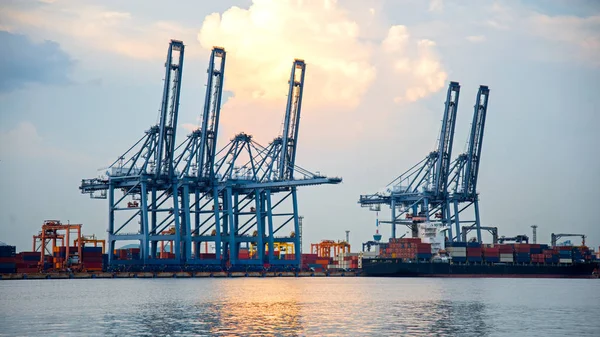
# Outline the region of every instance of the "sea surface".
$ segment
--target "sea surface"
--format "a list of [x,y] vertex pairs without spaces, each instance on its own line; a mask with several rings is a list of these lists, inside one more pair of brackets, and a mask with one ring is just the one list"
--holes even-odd
[[70,280],[22,280],[0,281],[0,336],[291,336],[600,336],[600,280],[526,279],[350,278],[252,278],[200,279],[106,279]]

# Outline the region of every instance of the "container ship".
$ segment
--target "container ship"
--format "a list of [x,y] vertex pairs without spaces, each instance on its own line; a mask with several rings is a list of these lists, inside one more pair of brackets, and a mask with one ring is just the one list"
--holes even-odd
[[599,264],[595,253],[586,246],[557,246],[553,247],[543,244],[516,243],[512,244],[483,244],[476,242],[447,242],[443,233],[443,226],[429,223],[419,225],[419,238],[391,238],[388,243],[380,244],[378,256],[372,257],[365,257],[362,261],[363,274],[367,276],[411,277],[488,277],[499,278],[504,277],[535,278],[598,278]]

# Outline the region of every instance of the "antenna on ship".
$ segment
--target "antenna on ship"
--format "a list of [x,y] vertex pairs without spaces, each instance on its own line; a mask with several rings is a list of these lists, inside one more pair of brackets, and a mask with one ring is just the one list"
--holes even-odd
[[533,229],[533,233],[532,238],[533,244],[536,244],[537,240],[537,230],[538,226],[536,225],[532,225],[531,228]]

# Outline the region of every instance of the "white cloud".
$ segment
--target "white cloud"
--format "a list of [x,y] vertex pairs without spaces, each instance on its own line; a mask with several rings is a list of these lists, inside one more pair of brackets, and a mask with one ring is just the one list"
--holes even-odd
[[180,127],[189,132],[192,132],[199,129],[201,127],[197,124],[187,123],[182,123],[180,126]]
[[444,7],[443,0],[431,0],[429,6],[429,11],[438,11],[438,12],[442,11]]
[[11,157],[23,158],[50,159],[53,163],[60,162],[80,163],[83,162],[92,162],[93,159],[83,155],[73,153],[53,146],[48,144],[47,140],[40,136],[34,124],[25,120],[19,124],[13,129],[0,133],[0,154],[3,160],[10,160]]
[[474,43],[478,43],[485,42],[486,41],[486,37],[483,35],[470,35],[472,36],[467,36],[466,39],[470,42]]
[[600,15],[584,17],[568,16],[551,16],[535,13],[529,16],[527,21],[528,31],[532,34],[536,35],[548,40],[564,43],[574,49],[576,56],[596,66],[600,66]]
[[360,103],[365,93],[376,77],[376,69],[371,60],[375,46],[360,40],[359,24],[349,19],[344,11],[331,1],[309,2],[255,0],[248,9],[232,7],[221,14],[217,13],[206,16],[197,37],[202,47],[208,50],[216,45],[224,47],[227,52],[227,61],[225,83],[226,90],[234,93],[224,106],[222,117],[223,131],[227,134],[244,130],[260,137],[274,137],[280,128],[285,105],[291,66],[295,57],[306,61],[306,72],[303,102],[303,116],[317,108],[326,116],[333,114],[335,109],[353,109]]
[[600,66],[600,19],[600,14],[584,17],[569,15],[552,15],[542,14],[527,7],[515,5],[510,7],[495,3],[490,12],[490,16],[486,24],[498,30],[519,32],[518,35],[538,38],[562,44],[557,50],[562,51],[554,54],[563,54],[570,59],[576,59],[595,66]]
[[160,21],[156,22],[147,22],[129,13],[110,10],[100,6],[82,5],[79,1],[68,0],[55,2],[51,5],[34,7],[25,9],[6,6],[0,9],[0,21],[6,26],[17,32],[28,32],[35,30],[39,38],[46,39],[50,36],[68,36],[68,39],[60,39],[62,45],[84,45],[93,49],[113,52],[137,59],[151,59],[164,58],[164,46],[173,37],[184,41],[194,41],[195,32],[194,28],[187,28],[173,22]]
[[[398,73],[403,80],[395,83],[401,94],[394,97],[394,101],[398,103],[403,102],[413,102],[425,97],[440,90],[446,85],[447,75],[435,50],[435,42],[430,40],[425,39],[414,42],[411,41],[406,27],[402,26],[394,26],[389,29],[388,35],[382,43],[382,48],[392,60],[393,70]],[[416,54],[411,53],[416,44]]]
[[[347,14],[345,10],[332,1],[277,1],[255,0],[248,9],[232,7],[221,14],[213,13],[205,18],[198,36],[201,45],[207,50],[216,45],[225,47],[227,54],[225,88],[234,94],[223,107],[221,130],[227,135],[244,130],[258,137],[267,134],[272,138],[281,127],[287,92],[287,85],[291,64],[294,58],[304,59],[307,65],[302,115],[306,118],[319,119],[323,125],[333,125],[349,111],[357,108],[364,100],[364,96],[369,88],[374,85],[397,90],[386,98],[391,102],[394,95],[396,100],[415,101],[441,89],[445,84],[446,74],[435,52],[434,41],[411,39],[407,27],[399,25],[381,31],[388,35],[371,37],[370,41],[380,40],[374,44],[362,38],[361,26],[366,22],[354,22]],[[390,78],[390,83],[375,79],[379,74],[389,72],[393,67],[403,75]],[[378,56],[382,50],[386,53],[385,57]],[[343,133],[343,129],[331,132]],[[385,111],[375,112],[383,115]]]
[[304,100],[308,104],[356,106],[375,76],[375,68],[370,63],[372,48],[359,40],[359,25],[347,18],[343,10],[331,1],[300,3],[302,2],[255,0],[248,10],[235,7],[230,8],[221,15],[217,13],[207,16],[198,35],[198,39],[204,48],[209,49],[216,45],[224,46],[228,53],[227,78],[228,90],[234,91],[236,99],[248,100],[252,99],[275,100],[285,96],[287,91],[286,84],[292,61],[296,58],[306,59],[307,71],[311,77],[311,86],[320,88]]

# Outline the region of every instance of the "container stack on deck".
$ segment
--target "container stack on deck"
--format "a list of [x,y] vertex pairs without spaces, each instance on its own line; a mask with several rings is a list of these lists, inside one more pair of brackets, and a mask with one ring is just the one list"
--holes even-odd
[[451,257],[452,257],[452,261],[458,263],[463,263],[467,261],[467,243],[465,242],[447,242],[446,245],[446,250]]
[[88,271],[102,271],[103,267],[103,260],[102,247],[87,247],[83,246],[82,249],[82,257],[81,257],[84,269]]
[[380,245],[379,255],[382,257],[393,258],[397,258],[409,260],[430,260],[432,257],[432,249],[430,243],[423,243],[420,238],[390,238],[389,243]]
[[597,259],[593,251],[587,247],[567,246],[561,246],[552,248],[544,244],[486,244],[458,242],[448,242],[446,250],[451,257],[453,262],[458,263],[507,263],[528,264],[532,263],[537,264],[568,264],[578,261],[592,261]]
[[0,245],[0,273],[15,273],[16,271],[16,247],[14,246]]
[[481,263],[483,260],[482,256],[483,256],[481,244],[477,242],[470,242],[468,243],[467,244],[467,262]]
[[482,251],[483,261],[487,263],[499,263],[500,261],[500,247],[495,247],[492,245],[485,245],[482,247]]

